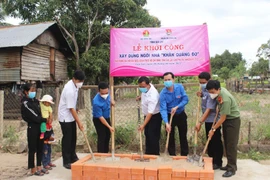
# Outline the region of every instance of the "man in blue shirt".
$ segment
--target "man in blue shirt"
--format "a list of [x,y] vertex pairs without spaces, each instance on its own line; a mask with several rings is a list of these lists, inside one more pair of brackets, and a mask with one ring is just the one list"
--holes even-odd
[[[185,106],[188,102],[189,100],[187,95],[182,84],[174,84],[174,74],[171,72],[167,72],[163,75],[164,83],[165,87],[162,90],[160,94],[160,111],[162,118],[166,125],[166,129],[168,133],[170,132],[168,151],[170,155],[174,156],[176,155],[175,150],[175,143],[174,132],[175,126],[177,126],[179,134],[181,151],[181,156],[187,156],[189,151],[188,149],[187,134],[187,116],[184,110],[185,110]],[[169,124],[169,120],[171,115],[173,115],[171,126]]]
[[[201,86],[201,92],[197,92],[197,96],[201,97],[202,99],[201,105],[203,114],[200,121],[199,122],[196,126],[195,129],[199,132],[201,128],[201,126],[205,121],[205,126],[206,138],[208,138],[208,134],[212,127],[216,114],[217,101],[216,100],[211,98],[206,88],[207,83],[210,79],[211,77],[209,73],[207,72],[201,72],[198,77],[199,78],[199,82]],[[223,166],[222,165],[223,147],[223,145],[221,139],[221,127],[217,128],[215,133],[209,143],[208,148],[208,156],[213,158],[213,168],[214,170],[218,169]],[[217,119],[216,122],[219,118],[219,115]]]
[[110,136],[111,132],[115,132],[113,127],[111,127],[110,116],[110,105],[111,103],[109,93],[108,84],[103,82],[102,82],[98,84],[98,89],[99,93],[94,97],[93,102],[93,118],[94,126],[95,126],[98,137],[98,143],[97,148],[98,152],[103,153],[108,153],[109,151],[109,146]]

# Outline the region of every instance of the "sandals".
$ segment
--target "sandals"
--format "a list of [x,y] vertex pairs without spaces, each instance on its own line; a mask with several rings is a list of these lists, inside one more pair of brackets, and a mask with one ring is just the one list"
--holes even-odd
[[41,168],[41,172],[45,174],[49,174],[49,171],[47,169],[43,168],[42,170]]
[[44,174],[44,173],[38,170],[39,171],[35,171],[37,172],[31,174],[31,176],[34,175],[39,176],[43,176]]
[[43,169],[48,170],[52,170],[52,167],[49,165],[43,167],[45,168]]
[[47,164],[51,167],[56,167],[56,165],[52,163]]

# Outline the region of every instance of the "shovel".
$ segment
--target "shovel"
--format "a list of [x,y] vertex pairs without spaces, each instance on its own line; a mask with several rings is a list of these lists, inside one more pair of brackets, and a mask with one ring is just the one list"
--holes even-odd
[[[207,141],[199,159],[199,165],[201,168],[204,164],[203,159],[204,154],[205,154],[209,143],[211,139],[212,138],[208,137]],[[218,116],[219,110],[217,105],[216,112],[216,113],[214,121],[212,125],[212,129],[213,128],[216,122],[216,120]]]
[[[119,157],[115,157],[115,132],[111,132],[111,138],[112,148],[111,146],[112,157],[109,157],[104,160],[108,161],[119,161],[120,159]],[[115,106],[111,105],[111,123],[113,128],[115,128]],[[111,98],[111,102],[114,98],[114,88],[115,87],[111,86],[111,92],[110,94]]]
[[[140,141],[140,157],[139,159],[135,159],[135,161],[142,162],[148,162],[151,160],[149,159],[144,159],[143,154],[142,139],[142,131],[139,131]],[[139,127],[141,123],[140,118],[140,105],[138,100],[137,102],[138,116],[138,125]],[[139,92],[137,88],[137,97],[139,94]]]
[[84,131],[82,131],[83,134],[88,147],[90,153],[93,161],[96,162],[96,161],[95,157],[91,148],[88,140],[86,135]]
[[[169,141],[170,133],[172,132],[168,132],[167,135],[167,137],[165,147],[164,156],[163,160],[167,161],[165,160],[167,160],[169,156],[168,155],[168,149]],[[170,126],[171,126],[174,114],[171,114],[170,119],[170,123],[169,121]]]
[[[190,156],[190,155],[187,156],[187,160],[188,162],[192,162],[192,163],[196,161],[198,162],[200,158],[200,156],[196,154],[197,150],[198,143],[197,145],[198,137],[198,132],[199,131],[195,130],[194,141],[194,150],[193,155]],[[200,97],[198,97],[198,102],[197,107],[198,107],[197,111],[196,124],[196,126],[199,120],[200,106]],[[199,87],[199,91],[201,91],[201,87]]]

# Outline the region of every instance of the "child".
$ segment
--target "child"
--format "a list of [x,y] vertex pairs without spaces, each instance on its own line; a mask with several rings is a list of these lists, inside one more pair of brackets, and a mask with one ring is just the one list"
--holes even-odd
[[50,95],[44,95],[40,101],[40,104],[42,116],[44,118],[48,118],[48,120],[46,124],[45,125],[45,130],[46,130],[43,134],[43,135],[41,134],[43,140],[44,138],[44,143],[43,152],[42,163],[45,169],[50,170],[53,168],[51,167],[56,167],[56,165],[52,164],[51,161],[51,142],[54,141],[54,136],[52,126],[52,111],[51,104],[54,104],[53,99]]

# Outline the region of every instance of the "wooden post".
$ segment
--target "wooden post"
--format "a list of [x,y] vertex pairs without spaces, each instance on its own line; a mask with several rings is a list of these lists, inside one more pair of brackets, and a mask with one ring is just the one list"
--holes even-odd
[[58,109],[60,98],[59,87],[56,87],[55,90],[55,104],[54,115],[54,119],[57,119],[58,115]]
[[50,48],[50,80],[55,81],[56,81],[55,76],[55,49],[54,48]]
[[43,89],[39,88],[38,87],[36,95],[36,99],[40,100],[41,98],[42,90]]
[[251,150],[251,121],[249,121],[248,128],[248,142],[249,150]]
[[[114,78],[110,76],[109,78],[110,88],[110,97],[111,101],[114,101]],[[111,119],[110,117],[112,126],[115,130],[115,107],[111,105],[110,104],[111,108],[110,106],[111,110],[110,108],[111,112]],[[112,150],[111,148],[112,154],[113,158],[114,157],[115,149],[115,132],[112,132],[111,134]]]
[[4,126],[4,121],[3,123],[4,119],[4,92],[2,89],[0,92],[0,140],[4,139],[3,138]]

